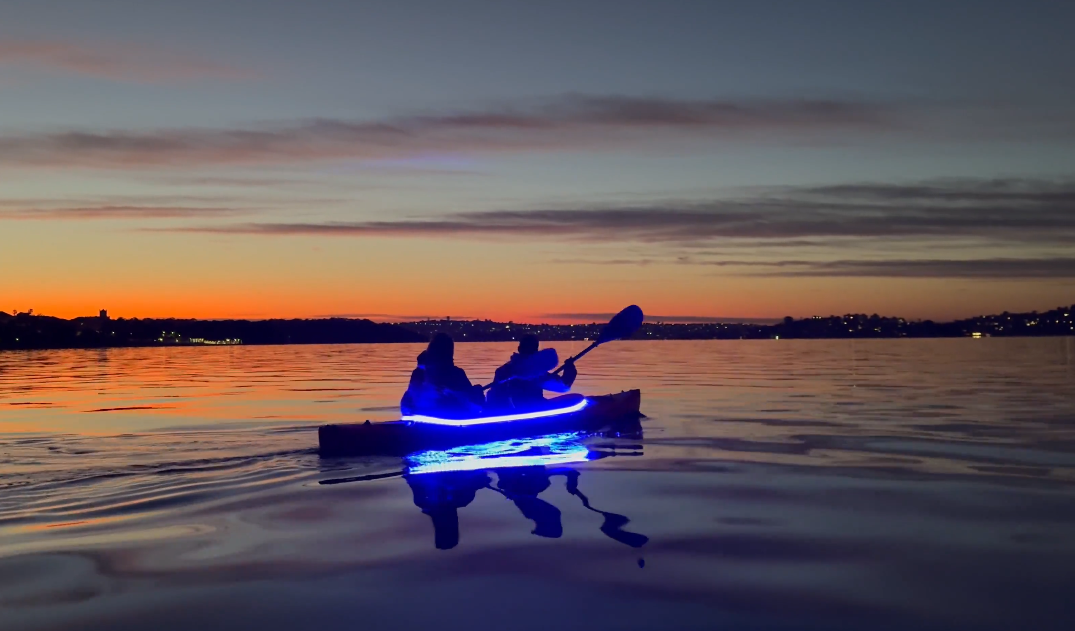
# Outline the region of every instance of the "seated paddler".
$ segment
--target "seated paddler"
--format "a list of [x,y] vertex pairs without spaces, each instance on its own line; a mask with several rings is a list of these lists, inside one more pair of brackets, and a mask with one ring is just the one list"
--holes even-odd
[[401,410],[404,415],[419,414],[448,417],[464,417],[479,414],[486,401],[481,386],[472,384],[463,369],[454,364],[454,343],[451,337],[443,333],[437,333],[418,357],[418,366],[412,371],[408,387],[401,401]]
[[547,373],[536,376],[520,376],[524,371],[522,367],[526,359],[539,351],[539,341],[535,335],[526,335],[520,340],[517,351],[506,364],[497,369],[494,378],[496,384],[490,389],[487,408],[500,410],[507,409],[525,410],[545,400],[544,395],[545,390],[558,393],[565,393],[569,391],[577,376],[577,370],[572,360],[567,361],[562,375]]

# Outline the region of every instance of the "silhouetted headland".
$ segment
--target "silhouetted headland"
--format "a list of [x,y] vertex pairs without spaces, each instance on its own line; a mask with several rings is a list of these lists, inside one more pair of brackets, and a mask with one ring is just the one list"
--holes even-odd
[[[394,324],[377,323],[363,319],[221,320],[109,318],[104,311],[100,316],[66,319],[22,313],[13,315],[0,311],[0,349],[97,348],[103,347],[250,344],[423,343],[438,331],[448,332],[457,342],[513,341],[532,333],[547,341],[594,340],[605,323],[559,325],[545,324],[500,323],[487,320],[432,320]],[[789,317],[775,324],[742,323],[645,323],[632,338],[656,340],[753,339],[818,339],[1075,336],[1075,305],[1043,312],[1009,313],[981,316],[948,322],[857,314],[794,319]]]
[[66,319],[21,313],[15,316],[0,311],[0,349],[40,349],[121,347],[132,346],[317,344],[354,343],[419,343],[427,340],[422,334],[396,325],[376,323],[369,320],[336,318],[309,320],[295,319],[243,320],[145,319],[109,318],[104,311],[101,316]]

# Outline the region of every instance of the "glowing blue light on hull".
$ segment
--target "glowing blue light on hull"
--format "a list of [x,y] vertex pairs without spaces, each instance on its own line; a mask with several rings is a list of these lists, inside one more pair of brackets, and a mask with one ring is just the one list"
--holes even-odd
[[580,440],[580,435],[575,433],[565,433],[534,438],[499,441],[465,446],[447,450],[432,450],[417,453],[407,457],[408,473],[415,474],[467,471],[491,468],[506,468],[528,466],[548,466],[583,462],[589,459],[590,452]]
[[467,419],[448,419],[418,414],[402,415],[401,420],[412,422],[461,427],[542,418],[546,418],[575,413],[584,409],[588,404],[588,400],[583,399],[577,403],[564,407],[523,413],[478,417]]

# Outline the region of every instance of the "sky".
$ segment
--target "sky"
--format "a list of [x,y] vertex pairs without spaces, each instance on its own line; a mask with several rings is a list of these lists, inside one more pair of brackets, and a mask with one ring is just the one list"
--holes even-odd
[[1005,311],[1043,310],[1075,302],[1075,42],[1075,3],[1059,1],[837,2],[748,1],[390,2],[259,0],[4,0],[0,13],[0,308],[71,317],[107,310],[114,317],[363,317],[396,320],[443,316],[523,321],[585,321],[631,304],[681,319],[778,317],[860,313],[942,319]]

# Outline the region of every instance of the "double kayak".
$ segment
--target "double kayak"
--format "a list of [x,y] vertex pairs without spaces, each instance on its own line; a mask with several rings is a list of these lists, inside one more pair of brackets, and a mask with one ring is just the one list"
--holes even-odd
[[319,427],[319,452],[327,457],[365,455],[403,456],[425,450],[441,450],[468,445],[567,432],[630,434],[640,431],[640,390],[631,390],[613,394],[590,397],[573,394],[554,398],[531,410],[489,414],[470,418],[456,418],[417,414],[405,416],[397,421],[377,423],[330,424]]

